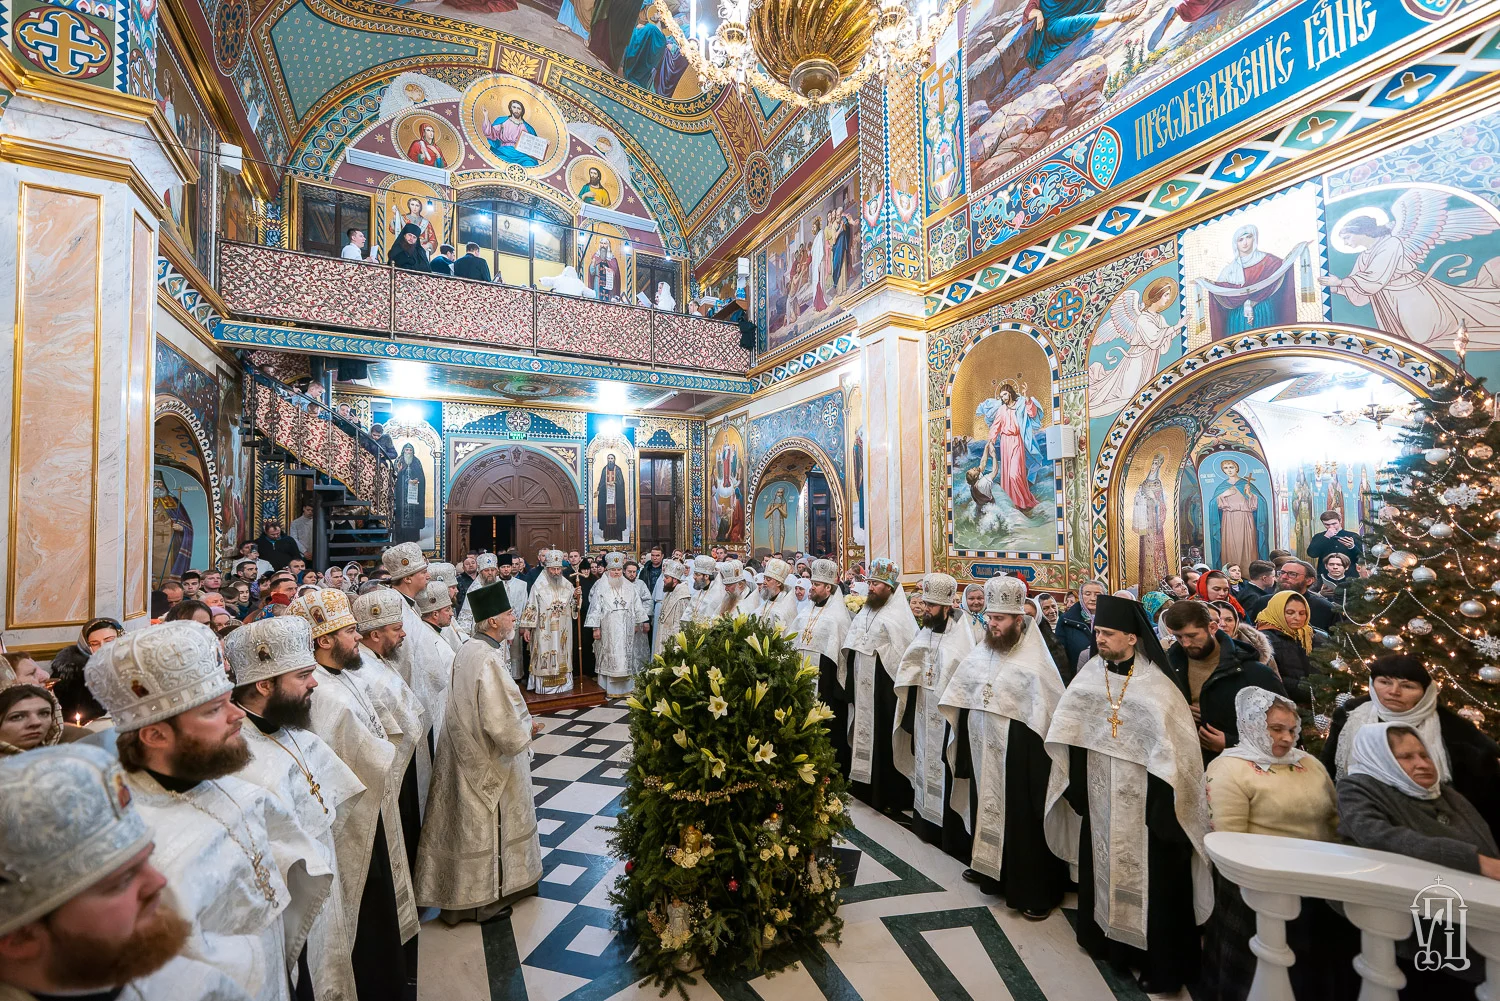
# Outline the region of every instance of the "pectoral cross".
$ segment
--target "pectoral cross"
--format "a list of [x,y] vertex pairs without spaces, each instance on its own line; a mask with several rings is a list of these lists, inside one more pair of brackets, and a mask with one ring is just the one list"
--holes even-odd
[[1117,739],[1119,728],[1124,721],[1118,715],[1118,709],[1113,709],[1111,715],[1104,720],[1111,725],[1111,732],[1112,739]]
[[307,778],[311,795],[316,799],[326,815],[329,812],[321,795],[321,788],[319,783],[313,778],[311,774],[307,774]]
[[269,904],[276,905],[277,897],[275,889],[271,882],[270,874],[263,862],[263,853],[257,849],[251,855],[250,859],[255,877],[254,881],[257,888],[263,895]]

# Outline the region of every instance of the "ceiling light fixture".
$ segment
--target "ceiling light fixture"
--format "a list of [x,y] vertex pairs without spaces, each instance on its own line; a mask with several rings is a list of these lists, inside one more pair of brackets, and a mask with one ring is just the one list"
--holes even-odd
[[697,0],[690,0],[689,24],[692,36],[685,35],[665,0],[653,0],[653,13],[705,85],[735,86],[743,92],[747,85],[772,98],[806,108],[839,103],[854,94],[865,82],[918,68],[953,21],[961,0],[943,0],[939,9],[934,10],[935,0],[795,0],[718,0],[719,25],[711,37],[697,18]]

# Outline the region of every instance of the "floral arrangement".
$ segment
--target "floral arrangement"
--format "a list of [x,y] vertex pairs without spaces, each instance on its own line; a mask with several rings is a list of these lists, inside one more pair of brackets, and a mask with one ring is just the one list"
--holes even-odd
[[837,940],[842,924],[836,916],[840,879],[828,846],[848,825],[846,784],[836,765],[826,724],[833,714],[813,690],[817,669],[806,665],[786,637],[757,618],[742,616],[687,626],[637,678],[635,694],[627,700],[634,752],[612,847],[627,865],[611,896],[622,930],[637,940],[639,969],[666,993],[675,987],[683,997],[695,971],[732,978],[750,978],[790,966],[808,942]]

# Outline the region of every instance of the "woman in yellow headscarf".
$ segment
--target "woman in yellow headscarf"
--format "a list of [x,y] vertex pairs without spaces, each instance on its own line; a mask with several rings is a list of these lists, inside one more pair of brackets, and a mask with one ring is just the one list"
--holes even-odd
[[1289,695],[1300,704],[1309,700],[1304,680],[1311,670],[1308,654],[1312,649],[1313,629],[1309,623],[1310,609],[1307,600],[1297,592],[1288,590],[1273,594],[1268,603],[1256,616],[1256,625],[1271,644],[1274,657]]

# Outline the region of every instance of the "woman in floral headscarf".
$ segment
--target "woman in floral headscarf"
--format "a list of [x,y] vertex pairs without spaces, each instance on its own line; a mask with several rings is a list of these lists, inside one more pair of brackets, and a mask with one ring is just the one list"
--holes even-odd
[[1308,701],[1305,680],[1311,669],[1308,655],[1312,648],[1313,631],[1310,622],[1310,608],[1307,600],[1295,591],[1282,591],[1274,594],[1268,603],[1257,615],[1255,625],[1270,642],[1279,672],[1289,694],[1300,703]]

